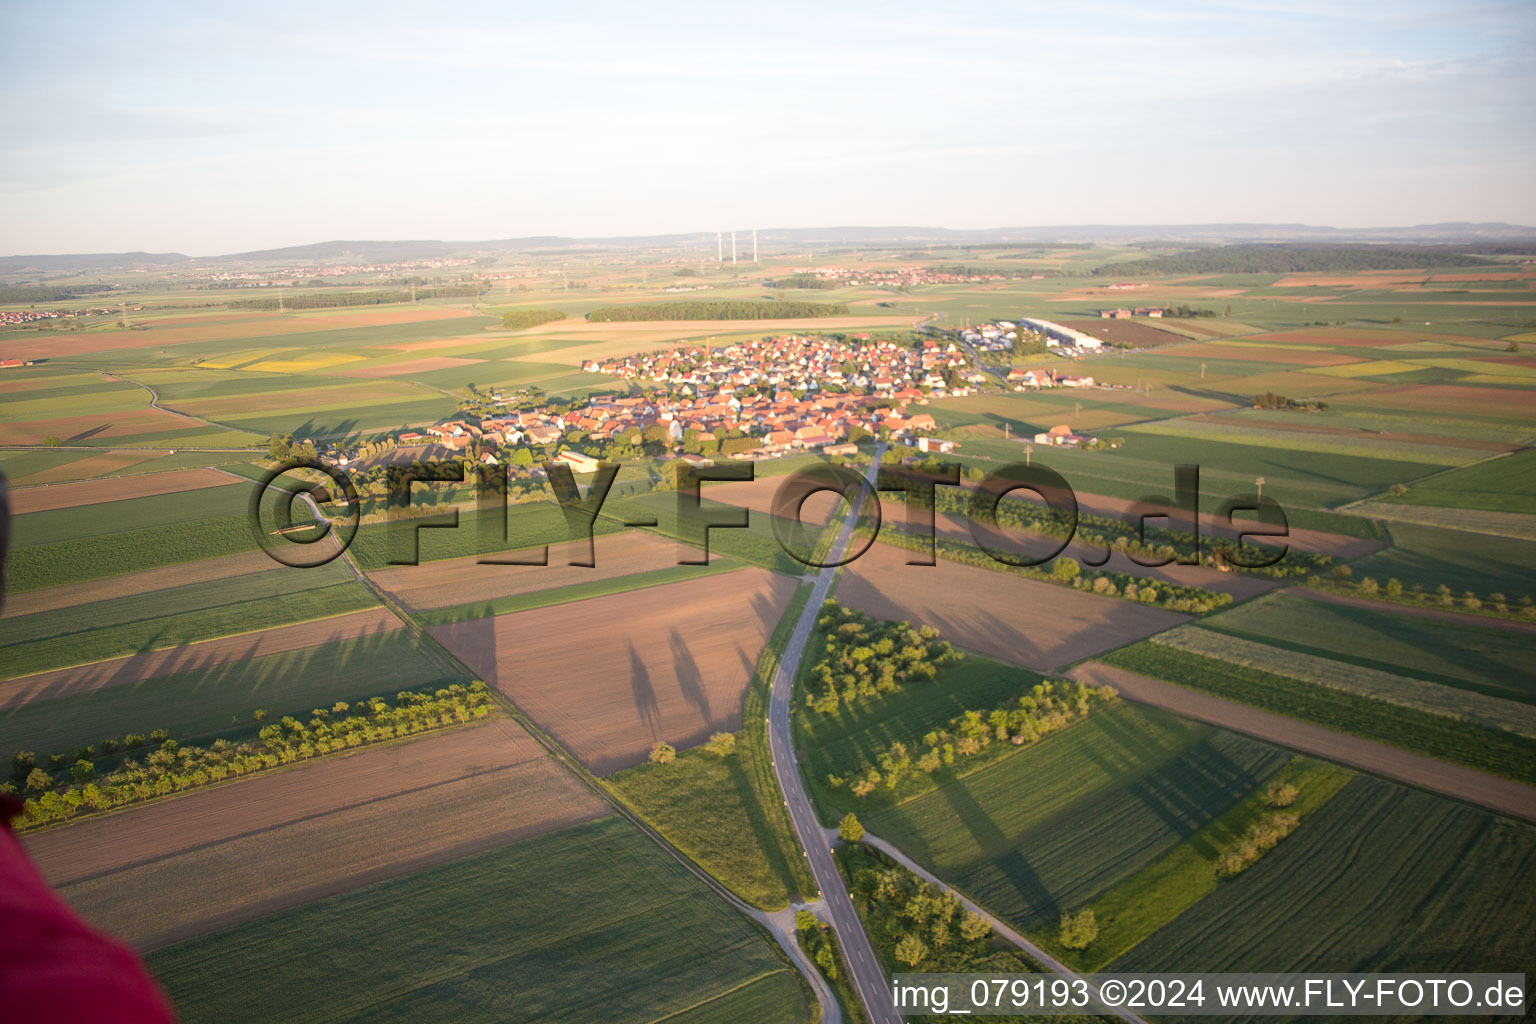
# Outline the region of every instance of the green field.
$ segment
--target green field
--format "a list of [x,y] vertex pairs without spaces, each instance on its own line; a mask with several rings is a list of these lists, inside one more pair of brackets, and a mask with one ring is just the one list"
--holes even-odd
[[1536,598],[1536,542],[1492,535],[1404,523],[1388,524],[1392,546],[1350,563],[1356,579],[1371,576],[1384,585],[1389,578],[1397,578],[1406,589],[1418,585],[1432,594],[1440,584],[1448,586],[1458,596],[1468,589],[1485,598],[1492,591],[1504,592],[1511,602],[1526,594]]
[[[0,679],[168,648],[310,620],[335,616],[378,605],[370,591],[350,578],[343,582],[327,582],[323,576],[307,587],[303,572],[291,570],[271,576],[268,585],[241,586],[242,581],[219,581],[171,589],[107,604],[123,615],[142,616],[99,627],[77,609],[67,609],[9,620],[7,634],[16,629],[20,635],[2,648],[6,658]],[[189,610],[173,610],[202,598],[223,603],[193,604]]]
[[305,648],[211,665],[202,663],[195,648],[162,675],[117,681],[95,690],[49,701],[35,701],[0,711],[0,757],[18,749],[60,752],[132,732],[144,735],[163,727],[180,740],[201,740],[222,732],[250,730],[253,710],[266,709],[274,721],[287,714],[303,717],[314,707],[415,688],[466,681],[449,673],[403,630],[366,637],[334,641]]
[[1536,916],[1536,828],[1361,774],[1252,867],[1230,880],[1109,965],[1114,971],[1527,971],[1536,956],[1536,934],[1528,925]]
[[[418,557],[423,562],[515,551],[539,545],[561,543],[570,535],[561,507],[552,501],[529,501],[509,505],[506,510],[506,540],[501,540],[500,509],[482,514],[473,506],[460,510],[456,528],[423,528],[415,531]],[[361,525],[349,551],[362,570],[386,569],[391,560],[411,557],[411,528],[396,523],[379,522]],[[592,525],[593,536],[619,532],[626,528],[622,524],[601,516]],[[420,504],[413,495],[412,511],[427,514],[444,513],[449,509]],[[604,505],[604,511],[614,502],[611,498]]]
[[[691,1023],[735,1019],[787,1024],[809,1020],[811,998],[769,940],[626,822],[611,817],[300,907],[153,952],[147,962],[185,1021],[389,1021],[652,1022],[686,1010]],[[795,983],[761,983],[780,974]]]
[[[805,750],[802,773],[826,821],[833,823],[848,809],[861,814],[934,788],[942,780],[975,770],[1008,750],[1000,744],[931,776],[915,771],[894,794],[883,786],[862,800],[845,787],[828,786],[827,775],[845,776],[864,765],[877,764],[879,754],[898,741],[916,751],[925,732],[940,728],[967,710],[998,707],[1028,693],[1041,677],[1032,672],[971,654],[964,661],[944,667],[935,680],[909,680],[894,691],[840,706],[835,712],[823,713],[806,708],[796,712],[793,722],[797,743]],[[821,635],[819,631],[802,664],[809,665],[821,656]]]
[[1122,703],[977,772],[865,819],[868,829],[893,843],[1020,930],[1037,930],[1163,855],[1240,800],[1289,759],[1286,753],[1264,744],[1146,708]]
[[1101,932],[1087,950],[1077,953],[1060,948],[1058,933],[1055,952],[1083,970],[1099,970],[1214,892],[1223,884],[1216,865],[1222,851],[1234,847],[1246,830],[1271,811],[1266,788],[1279,783],[1296,787],[1299,793],[1286,810],[1303,820],[1328,802],[1355,774],[1340,766],[1298,755],[1238,803],[1178,844],[1165,855],[1096,897],[1091,906]]
[[1099,660],[1118,667],[1266,710],[1523,782],[1536,784],[1536,741],[1456,719],[1332,689],[1273,673],[1145,641],[1100,656]]
[[1536,509],[1536,451],[1528,449],[1438,475],[1409,486],[1406,495],[1388,499],[1414,504],[1532,514]]
[[113,534],[201,521],[242,513],[246,510],[251,494],[251,485],[232,481],[227,485],[36,512],[18,516],[13,521],[13,545],[19,548],[82,540]]
[[1395,612],[1390,605],[1367,607],[1339,604],[1272,593],[1200,620],[1202,628],[1257,640],[1273,646],[1459,687],[1502,698],[1536,704],[1536,680],[1530,671],[1531,637],[1528,633],[1492,627],[1484,629]]

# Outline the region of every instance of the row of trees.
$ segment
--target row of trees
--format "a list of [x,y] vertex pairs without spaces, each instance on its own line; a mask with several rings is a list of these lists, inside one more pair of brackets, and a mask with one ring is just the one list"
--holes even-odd
[[849,307],[844,303],[833,304],[796,301],[719,300],[715,301],[684,301],[599,307],[587,313],[587,321],[594,322],[660,321],[686,320],[741,320],[814,318],[849,315]]
[[1112,264],[1094,269],[1094,275],[1122,277],[1188,274],[1289,273],[1488,266],[1494,263],[1447,246],[1374,246],[1251,244],[1238,244],[1199,249],[1186,253]]
[[796,289],[829,290],[839,288],[845,283],[834,278],[824,278],[812,273],[797,274],[787,275],[769,283],[770,286],[785,289]]
[[1327,402],[1315,399],[1307,400],[1299,400],[1270,392],[1253,395],[1253,407],[1260,409],[1291,411],[1297,410],[1312,411],[1326,411],[1329,407]]
[[[1029,693],[991,709],[966,710],[938,729],[925,733],[920,744],[922,752],[915,757],[905,742],[895,742],[877,756],[878,766],[866,764],[851,776],[851,792],[863,799],[883,783],[888,790],[895,790],[916,771],[931,775],[964,758],[974,757],[995,742],[1007,742],[1017,746],[1033,743],[1088,716],[1096,708],[1116,700],[1116,693],[1112,687],[1087,685],[1080,682],[1044,680],[1032,686]],[[834,775],[828,777],[828,783],[836,789],[850,780]]]
[[524,329],[562,320],[567,319],[567,314],[558,310],[544,309],[514,309],[503,314],[503,327],[509,329]]
[[1397,578],[1390,578],[1383,584],[1369,575],[1355,582],[1352,569],[1346,565],[1335,566],[1329,579],[1314,575],[1307,578],[1307,585],[1314,588],[1352,594],[1374,599],[1413,605],[1463,609],[1468,611],[1512,617],[1536,618],[1536,600],[1527,594],[1513,600],[1502,592],[1490,592],[1482,596],[1465,589],[1458,597],[1449,585],[1440,583],[1432,591],[1417,583],[1406,589]]
[[405,303],[417,300],[441,298],[478,297],[484,289],[478,284],[450,285],[412,290],[391,290],[285,294],[244,300],[232,300],[226,304],[230,309],[276,310],[280,308],[296,310]]
[[[150,735],[155,746],[141,762],[129,757],[116,768],[99,776],[94,761],[77,758],[63,775],[54,777],[33,766],[20,790],[28,796],[16,823],[19,828],[34,827],[118,807],[344,750],[488,717],[492,706],[486,685],[478,681],[466,686],[457,683],[445,689],[397,692],[393,705],[381,696],[354,706],[342,701],[328,709],[316,707],[307,723],[290,716],[260,728],[257,739],[237,743],[223,738],[206,747],[180,744],[160,729]],[[31,754],[20,751],[13,760],[13,775],[19,770]],[[125,749],[136,750],[143,744],[134,736],[124,738]],[[252,714],[258,723],[267,717],[264,709]]]
[[906,680],[934,680],[940,667],[963,658],[963,653],[954,651],[949,643],[939,639],[938,630],[930,626],[916,627],[874,619],[828,598],[817,626],[824,638],[823,654],[811,668],[808,687],[819,694],[810,701],[810,709],[823,714],[835,713],[841,705],[851,706],[858,700],[894,691]]

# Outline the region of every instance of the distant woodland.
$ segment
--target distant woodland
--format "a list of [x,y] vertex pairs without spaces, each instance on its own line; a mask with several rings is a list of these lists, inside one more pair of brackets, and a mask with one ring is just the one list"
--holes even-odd
[[1093,274],[1119,277],[1207,273],[1277,273],[1322,272],[1488,266],[1492,261],[1444,246],[1299,246],[1250,244],[1217,247],[1180,254],[1106,265],[1095,269]]
[[849,307],[845,304],[835,304],[792,301],[687,301],[600,307],[586,314],[590,322],[701,320],[739,320],[812,318],[849,315]]

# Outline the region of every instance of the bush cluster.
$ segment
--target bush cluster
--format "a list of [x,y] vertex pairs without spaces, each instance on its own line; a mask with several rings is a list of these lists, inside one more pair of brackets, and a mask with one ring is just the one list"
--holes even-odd
[[[896,866],[880,867],[857,867],[853,872],[853,894],[867,906],[867,922],[873,937],[880,946],[893,950],[895,959],[907,968],[958,968],[971,957],[985,951],[992,929],[985,919],[965,910],[956,897]],[[867,855],[859,859],[870,864],[880,863]]]
[[[340,701],[330,709],[315,709],[307,723],[290,716],[261,727],[257,739],[236,743],[222,738],[207,747],[180,744],[161,729],[150,734],[151,751],[140,762],[130,757],[115,769],[97,778],[93,748],[82,748],[71,763],[65,755],[50,755],[49,766],[65,766],[57,777],[30,766],[21,790],[29,794],[15,824],[22,828],[63,821],[88,813],[118,807],[336,752],[486,717],[492,708],[485,683],[477,682],[430,691],[400,691],[392,705],[382,697],[352,705]],[[120,743],[125,750],[134,751],[145,745],[143,737],[129,734]],[[13,775],[35,757],[23,751],[13,758]],[[107,746],[115,741],[101,743],[103,753],[111,753]]]
[[[1113,687],[1086,685],[1078,681],[1043,681],[1033,686],[1029,693],[991,710],[968,710],[949,720],[944,727],[927,732],[921,740],[922,753],[915,756],[905,743],[895,742],[878,756],[878,766],[865,765],[852,776],[851,792],[865,798],[882,783],[893,791],[915,771],[931,774],[955,764],[957,760],[974,756],[994,742],[1007,742],[1017,746],[1032,743],[1088,716],[1095,707],[1116,699]],[[827,781],[837,787],[850,780],[833,777]]]
[[809,688],[819,694],[810,701],[811,709],[820,713],[834,713],[839,706],[898,689],[902,681],[935,679],[938,668],[964,657],[939,637],[938,630],[930,626],[914,627],[906,623],[892,623],[872,618],[828,599],[817,625],[825,639],[822,656],[810,669]]
[[1301,819],[1294,813],[1276,812],[1267,815],[1259,821],[1250,826],[1235,847],[1220,854],[1216,866],[1216,874],[1222,878],[1234,877],[1251,866],[1297,827]]

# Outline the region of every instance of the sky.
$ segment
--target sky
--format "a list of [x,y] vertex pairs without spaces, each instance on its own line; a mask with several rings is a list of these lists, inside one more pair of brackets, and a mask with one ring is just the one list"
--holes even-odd
[[335,239],[487,239],[549,234],[595,236],[854,224],[975,228],[1024,225],[1267,222],[1369,227],[1461,220],[1536,223],[1536,4],[1429,0],[1226,0],[1181,4],[1085,0],[1071,2],[734,4],[320,3],[95,5],[1,1],[0,254],[149,250],[209,255]]

